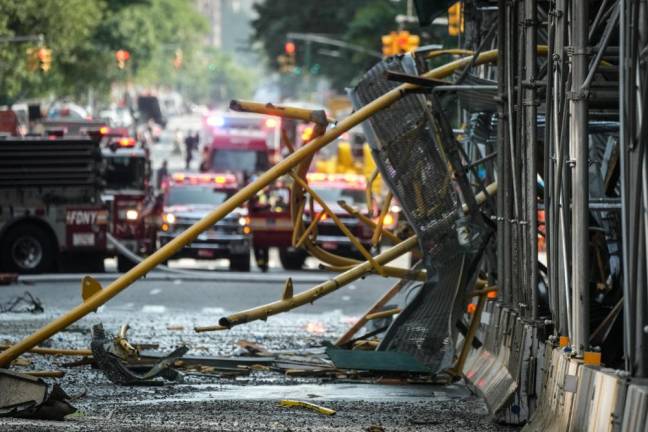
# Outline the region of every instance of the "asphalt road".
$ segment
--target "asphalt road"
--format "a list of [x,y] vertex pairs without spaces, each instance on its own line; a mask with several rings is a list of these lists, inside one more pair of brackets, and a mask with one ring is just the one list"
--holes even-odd
[[[219,271],[195,273],[199,275],[213,276],[213,280],[193,280],[180,274],[164,273],[154,273],[149,280],[145,279],[139,280],[101,308],[97,316],[116,314],[156,314],[164,316],[190,313],[195,321],[215,319],[221,314],[246,309],[280,299],[283,289],[283,281],[290,277],[294,282],[294,292],[298,293],[311,287],[317,282],[326,280],[331,274],[312,271],[286,272],[278,270],[268,273],[255,272],[249,273],[230,272],[224,269]],[[344,287],[312,304],[304,306],[293,313],[288,313],[284,317],[325,314],[335,312],[346,317],[357,316],[366,310],[368,306],[391,286],[395,280],[374,276],[369,276]],[[22,283],[0,288],[0,299],[6,300],[27,290],[42,301],[47,314],[70,309],[80,302],[80,280],[82,275],[68,275],[45,276],[21,278]],[[104,286],[120,275],[116,273],[98,275]],[[162,277],[172,280],[158,280]]]
[[[87,367],[61,368],[62,359],[27,354],[23,357],[32,363],[15,369],[62,369],[67,374],[58,381],[68,393],[85,395],[74,402],[81,413],[62,423],[9,419],[0,420],[0,430],[220,430],[292,430],[297,431],[364,430],[373,425],[380,425],[387,430],[504,430],[489,421],[484,403],[459,384],[446,387],[438,386],[389,385],[325,382],[318,378],[286,378],[278,374],[260,371],[239,379],[188,377],[183,384],[171,384],[160,387],[120,387],[110,383],[100,371]],[[282,315],[236,327],[232,330],[207,333],[194,333],[194,325],[214,324],[222,315],[279,299],[282,291],[282,280],[290,274],[276,269],[269,274],[214,271],[214,280],[164,279],[158,274],[134,284],[94,313],[74,324],[44,344],[57,347],[81,348],[90,346],[90,327],[99,321],[114,334],[123,323],[130,323],[129,339],[133,342],[159,343],[161,351],[167,352],[182,344],[189,346],[193,355],[235,355],[241,353],[235,341],[246,339],[259,343],[273,351],[288,350],[301,351],[322,345],[323,341],[333,341],[392,284],[392,280],[372,276],[343,288],[313,304]],[[46,275],[13,285],[0,287],[0,303],[5,303],[26,290],[41,300],[45,311],[39,314],[13,313],[0,314],[0,342],[11,342],[23,337],[80,301],[80,275]],[[315,413],[278,407],[278,401],[285,398],[306,400],[336,409],[338,413],[332,418]],[[295,281],[295,292],[300,292],[329,275],[311,271],[290,272]],[[403,303],[407,293],[402,293],[392,303]],[[107,273],[101,279],[107,281],[117,275]]]
[[[491,431],[510,430],[489,421],[485,404],[460,383],[448,386],[385,385],[350,382],[326,382],[316,377],[288,378],[274,372],[256,371],[245,377],[233,378],[187,376],[182,384],[169,384],[159,387],[121,387],[111,383],[101,372],[88,366],[65,368],[60,364],[72,360],[25,354],[26,366],[13,366],[15,370],[64,370],[66,376],[48,383],[58,382],[70,395],[82,395],[73,402],[80,412],[64,422],[0,419],[0,430],[107,430],[312,431],[397,431]],[[215,324],[225,315],[280,299],[285,279],[292,277],[296,294],[331,276],[317,271],[317,262],[309,258],[304,271],[287,273],[281,269],[275,251],[270,254],[270,272],[262,273],[254,267],[251,273],[228,272],[226,261],[171,260],[170,267],[194,272],[193,276],[155,272],[132,285],[94,313],[73,324],[42,345],[65,348],[87,348],[91,340],[90,328],[101,321],[108,332],[116,333],[122,324],[130,324],[129,339],[132,343],[158,343],[160,351],[169,352],[182,344],[190,347],[189,355],[241,355],[236,342],[245,339],[261,344],[269,350],[303,352],[333,341],[396,281],[372,275],[348,285],[312,304],[267,320],[245,324],[227,331],[196,333],[193,326]],[[45,310],[41,313],[0,313],[0,343],[11,343],[23,338],[80,302],[80,275],[59,275],[22,278],[16,285],[0,286],[0,304],[6,304],[27,291],[40,300]],[[174,131],[196,131],[201,125],[197,115],[172,118],[160,142],[151,149],[155,168],[168,159],[171,171],[184,169],[184,156],[173,152]],[[337,415],[330,417],[304,410],[279,407],[278,401],[285,398],[306,400],[337,410]],[[104,287],[117,277],[116,273],[95,275]],[[403,306],[410,295],[404,291],[390,303]],[[115,263],[108,259],[107,269],[114,271]],[[408,258],[404,257],[397,265],[405,266]]]

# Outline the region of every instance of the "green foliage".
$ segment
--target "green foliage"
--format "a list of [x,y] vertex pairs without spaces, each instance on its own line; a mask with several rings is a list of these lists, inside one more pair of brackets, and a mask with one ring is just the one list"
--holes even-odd
[[[190,57],[193,49],[198,46],[207,27],[206,21],[196,12],[191,2],[182,0],[0,0],[0,36],[43,34],[45,38],[45,45],[52,50],[52,69],[47,73],[28,70],[26,48],[36,47],[37,43],[22,43],[0,44],[0,104],[13,102],[19,99],[37,97],[55,91],[58,96],[77,96],[85,93],[89,87],[105,95],[113,82],[131,80],[150,81],[157,71],[170,77],[170,64],[176,49],[182,49],[185,57]],[[120,49],[126,49],[131,55],[124,70],[117,69],[114,53]]]
[[[7,37],[43,34],[55,60],[73,57],[77,45],[76,40],[84,40],[91,36],[101,15],[101,8],[96,3],[83,0],[66,0],[65,7],[61,7],[61,2],[32,0],[0,0],[0,37]],[[64,82],[64,77],[53,70],[47,76],[38,71],[33,73],[27,69],[27,48],[37,46],[36,42],[29,43],[0,43],[0,103],[8,103],[20,98],[32,96],[41,93],[50,86]]]
[[183,53],[183,65],[178,69],[174,68],[172,62],[174,53],[169,53],[165,56],[157,56],[141,73],[141,82],[162,85],[175,89],[195,103],[214,104],[223,104],[234,98],[249,98],[252,94],[257,80],[254,71],[245,68],[236,63],[232,56],[213,48],[204,48],[191,51],[189,55]]
[[[259,17],[252,22],[254,30],[253,39],[261,45],[273,69],[278,69],[277,57],[283,53],[286,36],[289,32],[308,33],[318,33],[366,48],[377,53],[381,52],[381,35],[397,29],[395,19],[396,15],[405,13],[406,1],[396,2],[388,0],[330,0],[326,2],[302,2],[297,5],[291,0],[266,0],[254,6]],[[328,77],[335,88],[341,91],[344,87],[348,86],[372,65],[376,63],[377,58],[355,52],[311,43],[310,56],[305,42],[295,41],[297,48],[296,59],[299,66],[310,68],[315,64],[319,65],[317,72]],[[338,50],[340,57],[331,57],[326,51]]]

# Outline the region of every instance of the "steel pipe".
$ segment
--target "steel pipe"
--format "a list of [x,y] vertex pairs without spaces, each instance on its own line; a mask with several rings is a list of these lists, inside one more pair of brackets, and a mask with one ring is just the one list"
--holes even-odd
[[[103,289],[79,305],[55,319],[0,354],[0,367],[6,366],[21,354],[97,309],[161,263],[170,258],[192,241],[202,232],[211,228],[214,224],[233,211],[244,202],[250,199],[259,191],[298,165],[303,161],[353,127],[372,116],[376,112],[391,105],[418,87],[410,84],[403,84],[393,89],[364,106],[315,139],[298,149],[264,173],[253,182],[244,187],[215,209],[175,238]],[[498,50],[490,50],[473,57],[459,59],[434,69],[422,76],[430,78],[445,78],[458,69],[473,63],[477,65],[493,62],[497,59]],[[407,239],[400,247],[415,247],[416,239]],[[539,52],[546,52],[546,46],[538,46]]]

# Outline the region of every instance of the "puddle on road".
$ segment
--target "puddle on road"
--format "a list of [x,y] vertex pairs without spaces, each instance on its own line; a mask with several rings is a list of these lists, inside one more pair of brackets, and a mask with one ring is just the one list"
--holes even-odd
[[323,401],[365,401],[369,400],[382,402],[445,401],[469,398],[471,394],[466,387],[459,385],[438,386],[430,385],[392,385],[370,384],[332,384],[252,385],[246,386],[226,384],[216,386],[212,384],[198,385],[179,385],[173,386],[183,394],[173,395],[165,395],[158,398],[141,398],[123,401],[123,403],[137,405],[186,402],[198,402],[218,400],[272,400],[289,399]]

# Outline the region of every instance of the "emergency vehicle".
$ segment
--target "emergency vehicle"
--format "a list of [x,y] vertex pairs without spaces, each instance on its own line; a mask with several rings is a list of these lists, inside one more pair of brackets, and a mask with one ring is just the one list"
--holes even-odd
[[0,140],[0,268],[5,271],[24,273],[38,273],[52,271],[58,268],[83,271],[102,271],[106,247],[106,235],[109,224],[109,211],[101,199],[102,161],[98,141],[85,137],[40,136],[36,137],[8,137]]
[[277,118],[252,114],[228,113],[216,113],[212,112],[206,116],[204,121],[205,125],[203,137],[204,142],[201,165],[201,172],[226,172],[236,175],[241,183],[245,183],[254,175],[265,171],[272,165],[276,163],[280,155],[280,136],[281,120]]
[[[162,202],[156,199],[153,186],[150,182],[151,168],[147,151],[137,144],[136,140],[128,135],[127,129],[102,127],[99,132],[102,138],[102,154],[105,166],[104,175],[105,184],[102,199],[109,206],[111,214],[110,232],[114,238],[136,255],[147,255],[155,251],[157,231],[162,213]],[[113,245],[108,243],[108,255],[116,255],[118,269],[121,273],[129,270],[136,264],[129,259],[117,253]]]
[[[239,182],[232,173],[187,173],[179,172],[173,174],[163,185],[163,201],[164,211],[158,238],[161,247],[166,244],[234,194],[239,188]],[[250,271],[251,232],[246,208],[239,208],[218,222],[209,230],[202,233],[190,244],[186,246],[172,258],[188,257],[198,259],[212,259],[225,258],[230,260],[230,269],[238,271]]]
[[[307,256],[306,251],[292,247],[292,228],[289,205],[290,200],[289,185],[278,183],[256,196],[250,206],[250,222],[253,234],[253,245],[257,261],[266,259],[269,247],[278,247],[281,264],[284,268],[293,270],[302,268]],[[366,181],[363,175],[352,174],[339,174],[307,173],[307,180],[310,186],[369,251],[373,230],[349,214],[337,202],[343,201],[368,216],[373,216],[376,212],[373,206],[367,206]],[[330,217],[324,216],[318,225],[316,242],[321,248],[339,255],[360,258],[361,256],[349,239],[341,231]],[[390,211],[385,218],[385,228],[391,228],[395,223],[395,216]],[[304,214],[304,224],[308,225],[312,219],[310,211],[307,205]],[[323,209],[316,203],[313,210],[318,214]],[[261,262],[258,267],[264,268]]]

